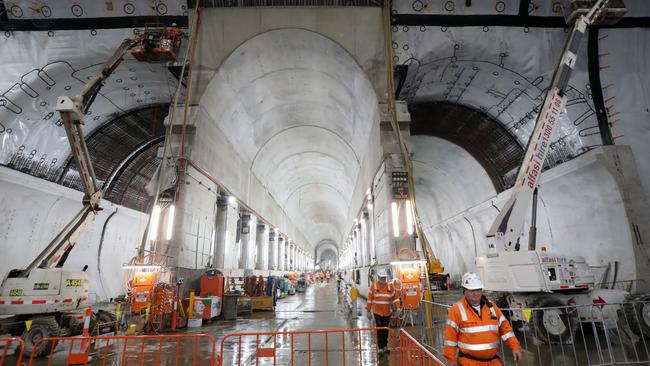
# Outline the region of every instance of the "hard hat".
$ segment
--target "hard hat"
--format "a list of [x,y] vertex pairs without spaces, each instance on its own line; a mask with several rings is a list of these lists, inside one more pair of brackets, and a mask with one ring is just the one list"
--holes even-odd
[[385,269],[379,269],[377,272],[377,276],[380,278],[387,278],[388,276],[387,270]]
[[473,290],[480,289],[484,288],[480,278],[477,273],[471,272],[467,272],[462,276],[462,280],[461,283],[462,287],[468,290]]

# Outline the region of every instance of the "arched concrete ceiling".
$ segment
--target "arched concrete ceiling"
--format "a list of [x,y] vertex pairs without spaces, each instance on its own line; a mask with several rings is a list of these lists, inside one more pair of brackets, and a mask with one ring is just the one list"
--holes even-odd
[[367,148],[374,115],[377,108],[377,98],[367,77],[351,55],[335,42],[314,32],[301,29],[280,29],[261,34],[243,43],[222,64],[209,84],[200,102],[233,146],[237,148],[251,170],[266,187],[294,223],[311,242],[312,247],[325,240],[337,243],[341,241],[352,195]]
[[[54,109],[57,98],[63,95],[74,95],[92,75],[96,73],[124,39],[133,36],[133,29],[92,30],[35,32],[8,32],[0,40],[0,63],[4,66],[0,77],[0,164],[7,164],[18,158],[35,161],[51,169],[57,169],[66,162],[69,155],[68,142],[58,114]],[[85,122],[84,133],[88,136],[101,125],[128,111],[162,103],[169,103],[178,83],[165,65],[140,63],[127,54],[123,62],[108,80],[91,106]],[[29,171],[38,164],[31,164],[22,170]]]
[[473,156],[461,147],[441,138],[423,135],[412,136],[414,174],[418,209],[421,218],[425,224],[425,228],[444,220],[458,213],[462,210],[480,203],[495,195],[496,191],[488,174]]

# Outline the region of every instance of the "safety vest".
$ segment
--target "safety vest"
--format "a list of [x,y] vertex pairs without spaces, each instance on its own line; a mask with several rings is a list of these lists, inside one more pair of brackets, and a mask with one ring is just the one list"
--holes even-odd
[[386,317],[391,315],[392,309],[392,305],[399,308],[400,304],[399,294],[394,289],[394,288],[387,283],[382,284],[378,283],[372,285],[367,300],[367,304],[366,306],[367,310],[377,315]]
[[464,297],[450,309],[446,325],[443,355],[448,359],[450,363],[457,362],[457,351],[475,359],[488,361],[496,357],[501,339],[514,351],[518,351],[521,347],[508,321],[498,307],[485,298],[481,302],[480,317]]

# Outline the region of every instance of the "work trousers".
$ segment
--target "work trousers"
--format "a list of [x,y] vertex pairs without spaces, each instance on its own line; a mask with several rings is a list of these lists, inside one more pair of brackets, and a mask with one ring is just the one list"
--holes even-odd
[[[386,348],[388,341],[388,330],[383,329],[378,331],[377,339],[378,337],[378,345],[379,349]],[[382,316],[375,314],[373,314],[375,321],[375,327],[388,327],[390,320],[390,316]]]

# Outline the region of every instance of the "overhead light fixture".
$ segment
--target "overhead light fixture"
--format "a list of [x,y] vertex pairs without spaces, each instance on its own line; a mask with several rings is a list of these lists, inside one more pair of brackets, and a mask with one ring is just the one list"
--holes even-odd
[[393,201],[391,205],[392,210],[392,214],[393,232],[395,238],[399,237],[399,230],[398,213],[397,202]]
[[254,216],[251,216],[248,223],[249,227],[253,228],[256,224],[256,220]]
[[374,207],[372,202],[370,200],[367,204],[367,208],[368,210],[372,210],[373,208]]
[[412,235],[413,233],[413,219],[412,204],[410,199],[406,200],[407,220],[407,231],[408,235]]
[[151,269],[151,270],[163,268],[159,265],[146,265],[142,264],[144,265],[123,265],[122,269]]
[[233,196],[229,196],[228,198],[228,202],[230,205],[234,205],[237,201],[235,197]]
[[413,260],[409,261],[396,261],[390,262],[390,265],[414,265],[412,264],[419,265],[425,265],[427,262],[424,260]]
[[151,219],[150,223],[149,232],[149,239],[153,241],[157,240],[158,234],[158,227],[160,216],[161,208],[159,205],[155,205],[152,211]]
[[169,208],[168,213],[167,221],[166,236],[166,240],[171,240],[173,231],[173,224],[175,212],[175,205],[172,204]]

